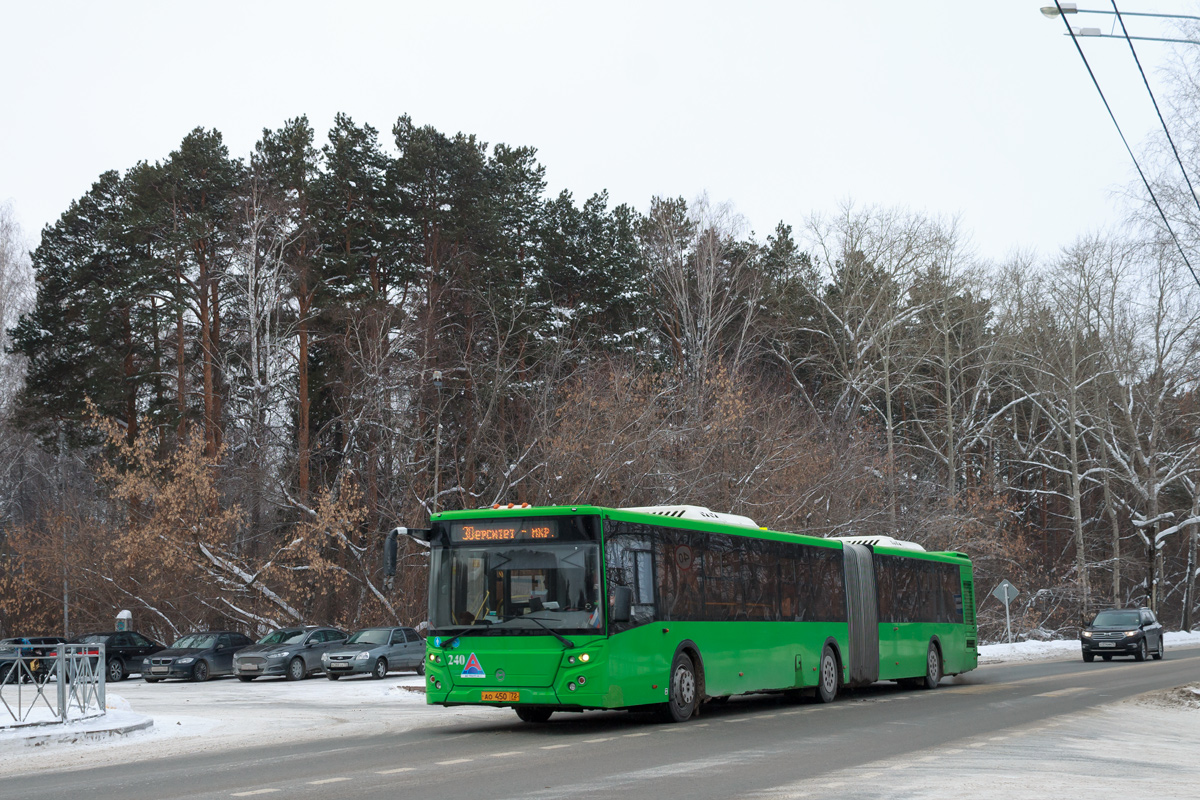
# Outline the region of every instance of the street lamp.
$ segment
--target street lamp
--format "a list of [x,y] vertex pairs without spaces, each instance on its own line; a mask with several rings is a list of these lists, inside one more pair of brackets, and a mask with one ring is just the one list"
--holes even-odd
[[441,393],[443,386],[443,376],[441,370],[436,370],[432,373],[433,383],[437,393],[437,409],[435,435],[434,489],[432,501],[432,514],[437,512],[439,495],[440,461],[440,443],[442,406]]
[[1056,6],[1045,6],[1040,9],[1041,13],[1048,18],[1053,19],[1057,17],[1061,14],[1078,13],[1077,4],[1069,3],[1062,3]]
[[[1040,8],[1041,14],[1051,20],[1067,14],[1103,14],[1124,17],[1141,17],[1200,20],[1200,17],[1189,15],[1139,12],[1119,12],[1115,10],[1091,9],[1079,9],[1075,3],[1058,3],[1052,6],[1044,6]],[[1104,34],[1100,28],[1085,27],[1072,29],[1075,36],[1124,39],[1179,43],[1200,44],[1198,40],[1154,37],[1131,36],[1111,34]]]

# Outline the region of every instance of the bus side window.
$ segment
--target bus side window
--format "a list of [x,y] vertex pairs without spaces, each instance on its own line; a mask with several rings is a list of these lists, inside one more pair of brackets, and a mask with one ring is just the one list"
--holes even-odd
[[654,604],[654,585],[655,579],[653,567],[653,553],[648,550],[638,550],[634,552],[635,574],[635,603],[645,605]]

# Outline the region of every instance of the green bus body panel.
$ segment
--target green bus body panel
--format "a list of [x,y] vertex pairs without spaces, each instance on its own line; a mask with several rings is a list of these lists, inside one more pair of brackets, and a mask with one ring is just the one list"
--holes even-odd
[[[699,652],[704,694],[710,697],[816,687],[818,662],[825,643],[832,643],[841,662],[842,682],[848,681],[848,623],[840,622],[746,621],[656,621],[608,636],[566,635],[577,646],[569,651],[552,635],[460,636],[455,648],[444,649],[427,642],[427,703],[443,705],[475,704],[508,706],[512,702],[483,702],[482,691],[520,692],[520,703],[571,709],[612,709],[665,703],[671,663],[681,644]],[[942,653],[944,674],[957,674],[977,667],[976,628],[968,623],[879,623],[880,681],[924,676],[928,644],[936,640]],[[606,524],[621,521],[841,549],[841,541],[590,506],[485,509],[438,513],[433,521],[489,518],[575,515],[600,516]],[[960,565],[961,581],[972,581],[970,561],[961,554],[922,552],[880,547],[878,553]],[[473,678],[465,663],[474,655],[484,676]],[[590,659],[585,663],[578,659],[585,652]],[[429,659],[436,654],[441,664]]]

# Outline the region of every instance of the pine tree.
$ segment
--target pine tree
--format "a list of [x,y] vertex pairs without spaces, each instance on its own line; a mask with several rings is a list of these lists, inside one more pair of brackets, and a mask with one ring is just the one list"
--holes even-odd
[[152,357],[156,340],[152,313],[153,276],[147,273],[143,250],[129,220],[128,183],[115,170],[103,173],[87,194],[73,203],[54,225],[46,228],[32,259],[38,282],[38,298],[33,312],[23,318],[13,332],[13,350],[28,358],[29,369],[21,402],[21,414],[27,425],[47,435],[62,422],[67,423],[72,440],[85,435],[79,425],[86,413],[86,400],[90,398],[104,415],[121,420],[130,442],[137,437],[147,380],[153,381]]

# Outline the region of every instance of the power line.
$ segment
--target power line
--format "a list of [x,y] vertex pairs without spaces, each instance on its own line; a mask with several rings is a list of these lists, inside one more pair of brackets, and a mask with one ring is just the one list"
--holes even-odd
[[[1178,249],[1181,257],[1197,284],[1200,285],[1200,279],[1190,263],[1179,239],[1176,235],[1148,180],[1124,134],[1089,62],[1074,32],[1062,10],[1059,0],[1055,0],[1055,4],[1071,38],[1106,109],[1145,187],[1167,230]],[[1189,188],[1192,185],[1188,181]],[[1157,103],[1154,104],[1157,110]],[[1200,207],[1200,200],[1197,205]],[[1114,9],[1116,8],[1114,0]],[[1139,70],[1141,69],[1139,61]]]
[[[1158,116],[1158,124],[1163,126],[1163,131],[1166,135],[1166,140],[1171,146],[1171,150],[1183,176],[1183,180],[1188,186],[1188,192],[1192,193],[1192,199],[1196,205],[1196,210],[1200,211],[1200,198],[1196,197],[1196,191],[1180,156],[1180,151],[1175,145],[1175,139],[1166,125],[1166,120],[1163,119],[1163,110],[1158,107],[1158,101],[1150,87],[1150,81],[1146,77],[1146,71],[1141,69],[1141,61],[1138,57],[1138,50],[1134,49],[1133,42],[1130,38],[1116,0],[1112,0],[1112,13],[1116,14],[1117,22],[1121,24],[1121,31],[1129,45],[1129,53],[1133,54],[1134,64],[1138,65],[1138,71],[1141,75],[1141,81],[1146,87],[1146,94],[1150,96],[1150,102],[1154,104],[1154,111]],[[1196,283],[1200,284],[1200,280],[1189,263],[1188,269]],[[1184,264],[1187,264],[1187,259],[1183,258]]]

